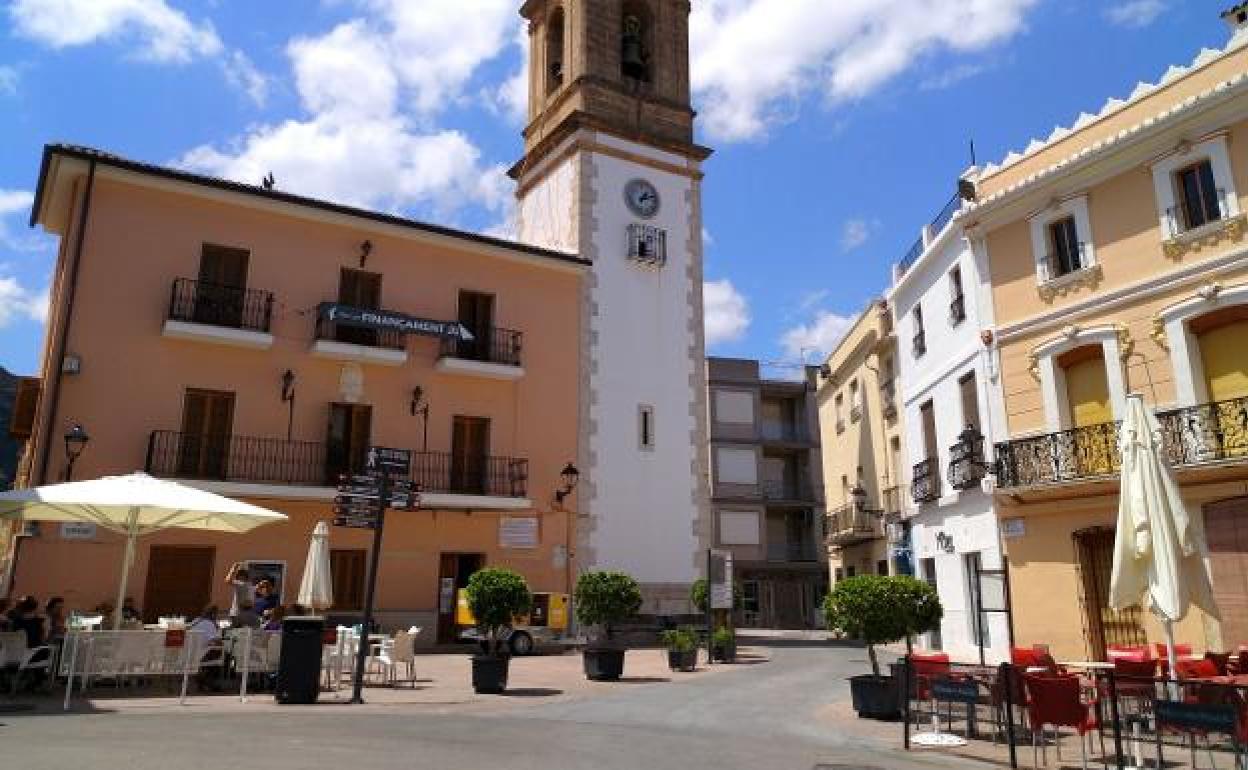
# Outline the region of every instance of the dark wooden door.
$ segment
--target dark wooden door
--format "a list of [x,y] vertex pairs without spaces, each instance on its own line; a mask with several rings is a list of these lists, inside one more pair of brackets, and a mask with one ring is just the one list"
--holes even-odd
[[202,248],[194,314],[195,321],[216,325],[239,327],[242,323],[249,258],[249,252],[244,249],[231,248],[212,244],[204,244]]
[[[368,309],[381,309],[381,275],[360,270],[342,268],[340,274],[339,303],[349,306]],[[379,337],[378,330],[338,325],[335,331],[336,341],[372,346],[376,346]]]
[[232,423],[235,395],[231,392],[191,389],[185,391],[178,468],[178,476],[185,478],[212,479],[224,479],[228,477]]
[[211,601],[212,576],[215,559],[215,548],[208,546],[174,546],[152,545],[149,552],[149,561],[144,598],[141,607],[146,622],[155,623],[160,616],[183,616],[189,619],[201,612]]
[[371,405],[332,403],[330,407],[326,452],[326,482],[336,486],[338,476],[361,473],[364,469],[367,450],[371,440]]
[[1108,599],[1112,569],[1115,532],[1111,529],[1098,527],[1073,533],[1082,583],[1082,600],[1088,650],[1092,660],[1105,660],[1107,645],[1145,645],[1148,641],[1141,622],[1141,609],[1137,606],[1117,611],[1109,607]]
[[1206,535],[1210,552],[1213,593],[1221,615],[1222,649],[1229,650],[1248,641],[1248,496],[1207,505],[1204,509]]
[[330,553],[330,563],[333,586],[333,611],[361,611],[364,605],[367,559],[367,551],[363,549],[332,549]]
[[494,299],[493,295],[469,291],[460,291],[459,296],[458,321],[474,335],[473,341],[461,341],[457,343],[457,352],[459,357],[475,360],[491,360],[491,341],[493,337],[493,319]]
[[442,553],[439,560],[439,574],[437,588],[437,600],[438,618],[437,641],[441,643],[452,643],[457,640],[456,611],[458,593],[460,589],[466,588],[469,578],[485,565],[485,558],[483,554]]
[[486,471],[489,441],[489,419],[476,417],[456,416],[453,419],[453,434],[452,439],[450,491],[468,494],[484,494],[487,489]]

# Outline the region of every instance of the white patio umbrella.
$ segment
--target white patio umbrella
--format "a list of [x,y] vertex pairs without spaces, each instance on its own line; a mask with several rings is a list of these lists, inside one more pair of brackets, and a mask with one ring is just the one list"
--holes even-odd
[[160,480],[143,473],[51,485],[0,493],[0,519],[72,522],[89,522],[126,537],[125,548],[113,625],[119,628],[129,572],[134,560],[135,544],[139,536],[170,528],[179,528],[244,533],[261,525],[286,520],[286,515],[170,481]]
[[298,604],[317,610],[329,609],[333,603],[332,582],[329,547],[329,528],[327,522],[321,521],[316,524],[313,532],[297,599]]
[[1190,516],[1183,502],[1171,469],[1162,458],[1160,423],[1144,404],[1141,394],[1131,394],[1127,400],[1127,413],[1120,429],[1120,449],[1122,453],[1120,500],[1109,600],[1110,607],[1119,610],[1138,605],[1146,606],[1161,620],[1165,629],[1171,677],[1175,672],[1176,663],[1173,624],[1184,618],[1193,604],[1215,618],[1219,616],[1206,563],[1207,547],[1202,526]]

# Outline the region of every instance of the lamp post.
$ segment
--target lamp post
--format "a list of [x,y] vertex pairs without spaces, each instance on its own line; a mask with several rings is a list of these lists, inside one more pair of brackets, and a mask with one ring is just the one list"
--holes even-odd
[[579,470],[569,461],[565,466],[560,475],[562,483],[562,486],[556,490],[554,495],[556,503],[562,504],[565,498],[573,491],[579,480]]
[[573,592],[572,570],[572,545],[574,513],[563,508],[563,501],[574,489],[579,481],[579,470],[569,461],[561,472],[560,476],[562,484],[554,493],[554,499],[557,506],[565,512],[565,556],[564,554],[566,589],[569,595]]
[[295,374],[288,368],[282,376],[282,385],[281,398],[283,402],[288,404],[288,425],[287,440],[290,441],[293,435],[293,413],[295,398]]
[[66,469],[64,475],[64,481],[69,482],[72,478],[74,464],[85,448],[90,439],[82,425],[75,423],[64,435],[66,458]]

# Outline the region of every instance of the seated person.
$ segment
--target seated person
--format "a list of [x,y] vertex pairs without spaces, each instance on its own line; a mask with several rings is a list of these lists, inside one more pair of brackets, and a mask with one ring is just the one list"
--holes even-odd
[[10,628],[12,632],[25,631],[28,649],[45,645],[45,629],[44,618],[37,615],[39,605],[37,600],[32,596],[28,595],[19,600],[9,614]]
[[47,642],[60,644],[64,639],[67,632],[67,620],[65,612],[64,599],[60,597],[52,597],[45,606],[45,613],[47,621]]
[[255,589],[254,610],[259,615],[263,615],[266,611],[279,606],[279,598],[275,590],[271,581],[267,579],[262,579],[256,584]]
[[187,625],[187,631],[201,635],[205,643],[219,642],[221,638],[221,631],[217,621],[218,615],[218,608],[214,605],[209,605],[192,621]]

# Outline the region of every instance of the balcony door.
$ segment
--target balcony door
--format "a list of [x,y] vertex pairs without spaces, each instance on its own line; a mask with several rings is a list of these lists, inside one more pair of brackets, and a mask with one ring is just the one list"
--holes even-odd
[[[377,310],[381,308],[381,290],[382,278],[381,274],[346,268],[340,270],[340,284],[338,298],[339,303],[352,307]],[[377,346],[379,330],[339,325],[335,328],[334,339],[340,342],[370,346]]]
[[1110,433],[1092,427],[1114,422],[1109,390],[1106,363],[1101,345],[1097,344],[1082,347],[1067,353],[1058,360],[1064,375],[1071,428],[1076,428],[1071,444],[1064,444],[1058,449],[1063,455],[1057,459],[1062,470],[1073,467],[1075,477],[1099,476],[1114,472],[1117,467],[1117,447]]
[[183,412],[177,476],[185,478],[208,479],[225,479],[227,475],[235,393],[196,389],[187,389],[184,396]]
[[474,341],[460,341],[457,346],[457,357],[475,360],[490,360],[494,307],[494,295],[470,291],[460,291],[458,303],[458,321],[474,335]]
[[1213,460],[1248,455],[1248,418],[1245,411],[1248,407],[1248,348],[1244,345],[1248,337],[1248,306],[1233,306],[1192,321],[1189,328],[1197,335],[1208,405],[1192,414],[1186,421],[1186,428],[1195,433],[1189,438],[1197,443],[1201,460]]
[[335,485],[339,476],[357,474],[364,470],[366,452],[371,440],[371,405],[332,403],[330,410],[326,447],[326,482]]
[[193,317],[196,322],[238,328],[242,326],[249,257],[247,250],[205,243],[202,247]]
[[453,427],[450,478],[450,491],[465,494],[485,494],[487,486],[486,472],[488,453],[490,420],[486,418],[461,416],[454,416]]

